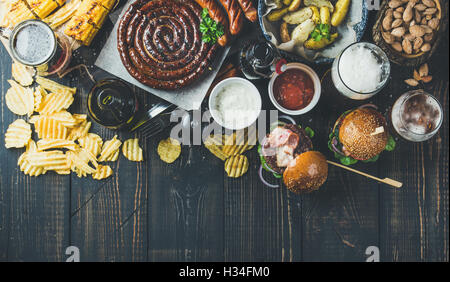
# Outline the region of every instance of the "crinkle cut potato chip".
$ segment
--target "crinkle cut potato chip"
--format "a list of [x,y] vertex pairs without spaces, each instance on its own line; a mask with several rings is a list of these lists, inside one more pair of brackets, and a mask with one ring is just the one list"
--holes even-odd
[[37,148],[35,142],[31,139],[27,145],[27,148],[25,152],[20,156],[18,160],[18,164],[20,169],[25,175],[34,176],[38,176],[46,173],[47,171],[46,169],[40,166],[32,166],[28,160],[28,154],[31,153],[37,152]]
[[51,93],[45,96],[44,100],[41,103],[39,113],[42,114],[49,114],[63,110],[68,109],[71,105],[73,103],[74,99],[73,95],[69,92],[65,90],[64,91],[57,93]]
[[28,154],[27,159],[32,166],[41,167],[48,171],[49,170],[53,170],[60,174],[67,174],[68,170],[70,173],[70,167],[68,162],[67,157],[63,152],[58,150],[53,151],[37,152],[32,152]]
[[37,146],[39,151],[43,151],[51,149],[63,149],[75,150],[77,146],[74,141],[67,140],[61,139],[63,140],[53,139],[42,139],[37,141]]
[[35,88],[34,95],[34,111],[39,112],[40,110],[42,101],[43,101],[48,93],[47,94],[46,90],[39,85]]
[[210,135],[204,140],[204,144],[207,149],[214,155],[223,161],[225,161],[226,160],[228,156],[223,152],[223,147],[224,139],[223,135]]
[[78,139],[78,142],[82,148],[84,148],[90,152],[96,157],[101,153],[103,142],[102,138],[98,135],[93,133],[89,133],[84,136]]
[[227,173],[228,177],[235,178],[241,177],[241,176],[247,172],[249,164],[247,157],[243,155],[234,155],[236,156],[232,156],[226,160],[225,165],[225,170]]
[[70,130],[69,134],[67,138],[69,140],[75,141],[84,136],[88,133],[92,124],[91,122],[87,122],[86,120],[76,127]]
[[[92,154],[92,153],[83,148],[79,148],[74,151],[69,151],[66,153],[68,162],[71,169],[73,171],[77,174],[78,177],[85,177],[89,174],[95,173],[98,167],[97,159]],[[89,165],[91,162],[92,166]]]
[[23,115],[27,114],[29,116],[33,115],[34,109],[34,94],[32,88],[26,88],[20,85],[16,82],[12,80],[8,80],[11,87],[7,92],[5,98],[7,106],[12,112],[18,115]]
[[253,127],[245,130],[241,130],[225,137],[225,145],[223,146],[223,150],[224,154],[228,157],[242,154],[247,151],[253,148],[256,143],[256,133],[257,135],[256,129]]
[[26,121],[22,119],[19,119],[10,124],[5,135],[5,147],[8,148],[20,148],[25,147],[28,143],[30,141],[32,132],[31,130],[31,126]]
[[26,66],[20,63],[16,62],[15,61],[12,65],[12,69],[11,71],[13,79],[23,86],[29,86],[33,83],[34,79],[33,78],[36,72],[33,67]]
[[132,161],[139,162],[143,161],[143,153],[142,148],[139,147],[138,138],[133,138],[135,139],[129,139],[124,142],[122,148],[122,152],[125,157],[129,160]]
[[171,138],[166,138],[168,139],[161,140],[158,145],[157,151],[159,156],[160,156],[161,160],[167,163],[173,163],[180,156],[181,152],[181,145],[179,141],[175,139]]
[[34,123],[35,127],[35,131],[37,132],[39,138],[44,139],[67,139],[68,130],[67,129],[63,124],[63,123],[57,120],[55,120],[50,117],[43,115],[45,116],[40,116],[38,120]]
[[115,135],[112,139],[105,142],[104,142],[100,156],[98,160],[99,161],[101,162],[106,161],[113,161],[117,160],[120,146],[123,145],[121,141],[117,139],[117,135]]
[[46,115],[48,117],[54,120],[61,122],[65,127],[69,128],[73,128],[80,122],[71,115],[73,114],[71,114],[65,110],[61,110],[61,111]]
[[106,165],[99,165],[97,168],[97,170],[92,176],[93,179],[100,180],[105,179],[109,177],[113,174],[113,171],[110,166]]
[[39,76],[36,77],[36,82],[44,88],[50,92],[55,93],[60,93],[64,91],[67,91],[71,93],[71,94],[75,94],[77,89],[75,88],[65,86],[58,83],[49,79]]

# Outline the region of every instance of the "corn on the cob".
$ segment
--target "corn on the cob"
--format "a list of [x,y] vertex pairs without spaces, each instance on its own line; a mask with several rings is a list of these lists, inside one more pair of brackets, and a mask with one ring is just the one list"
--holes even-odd
[[98,3],[94,0],[84,0],[81,4],[72,18],[67,25],[64,33],[69,36],[77,40],[81,41],[84,45],[89,46],[97,33],[101,27],[109,11],[104,7]]
[[114,7],[116,3],[116,1],[120,1],[118,0],[95,0],[93,1],[99,4],[109,11],[111,11]]
[[31,19],[35,19],[36,17],[33,13],[27,6],[25,3],[20,0],[12,0],[8,5],[8,9],[4,20],[2,23],[3,28],[4,27],[8,27],[12,28],[17,24],[25,20]]
[[73,0],[69,3],[68,3],[51,15],[45,18],[44,21],[45,22],[50,25],[51,29],[55,29],[57,28],[69,20],[76,12],[81,3],[81,0]]
[[42,19],[49,15],[49,14],[55,10],[58,6],[55,1],[49,0],[26,0],[26,1],[28,5],[37,16]]
[[83,17],[87,19],[89,23],[93,25],[97,28],[101,28],[102,25],[107,16],[108,12],[104,7],[94,1],[85,1],[87,0],[83,1],[78,10],[76,14],[79,17]]

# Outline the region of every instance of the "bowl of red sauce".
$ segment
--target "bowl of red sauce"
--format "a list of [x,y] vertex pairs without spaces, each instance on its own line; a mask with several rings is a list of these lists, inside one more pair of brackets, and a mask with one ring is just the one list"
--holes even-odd
[[308,66],[300,63],[288,63],[283,67],[284,71],[280,74],[276,72],[273,74],[268,86],[269,97],[276,108],[284,113],[291,115],[299,115],[307,113],[315,107],[319,100],[321,93],[321,87],[320,80],[315,71]]

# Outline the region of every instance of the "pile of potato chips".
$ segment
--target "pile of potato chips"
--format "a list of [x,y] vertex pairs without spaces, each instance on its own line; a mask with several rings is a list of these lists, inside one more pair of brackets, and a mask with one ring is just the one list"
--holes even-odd
[[236,132],[230,135],[211,135],[204,141],[205,147],[212,153],[223,161],[225,161],[224,168],[227,173],[228,177],[237,178],[242,176],[247,172],[249,165],[248,159],[243,153],[253,148],[256,143],[256,138],[257,134],[255,128],[250,128],[244,131]]
[[[28,115],[28,122],[23,119],[18,119],[10,124],[5,135],[5,148],[26,148],[25,152],[19,157],[18,164],[21,171],[30,176],[39,176],[51,170],[59,174],[68,174],[72,171],[79,177],[85,177],[89,175],[98,180],[106,178],[112,175],[113,171],[110,166],[97,163],[100,162],[110,162],[118,160],[122,143],[115,135],[113,139],[104,142],[100,136],[89,132],[92,123],[87,120],[87,114],[72,114],[66,110],[72,105],[77,89],[65,86],[43,77],[38,76],[34,79],[36,73],[34,69],[15,62],[12,67],[12,73],[14,80],[8,80],[11,87],[7,92],[5,98],[7,106],[15,115]],[[123,155],[130,161],[143,161],[143,153],[137,138],[126,140],[122,148]],[[37,142],[33,141],[31,123],[39,139]],[[30,87],[35,80],[36,85],[34,89]]]

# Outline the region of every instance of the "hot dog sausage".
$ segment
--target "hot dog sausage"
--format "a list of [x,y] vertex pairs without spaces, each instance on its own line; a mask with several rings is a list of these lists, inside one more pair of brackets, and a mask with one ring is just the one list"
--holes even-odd
[[224,7],[228,14],[228,16],[230,23],[230,31],[231,35],[236,35],[241,31],[243,24],[243,18],[244,20],[243,12],[239,5],[237,0],[220,0],[221,3]]
[[228,20],[225,13],[215,0],[195,0],[197,4],[198,4],[203,8],[207,8],[209,12],[210,17],[215,21],[219,23],[223,26],[224,30],[224,35],[218,39],[218,43],[222,46],[225,46],[230,40],[230,36],[228,24]]
[[251,21],[252,22],[256,22],[257,18],[257,11],[253,4],[252,0],[238,0],[239,3],[247,19]]

